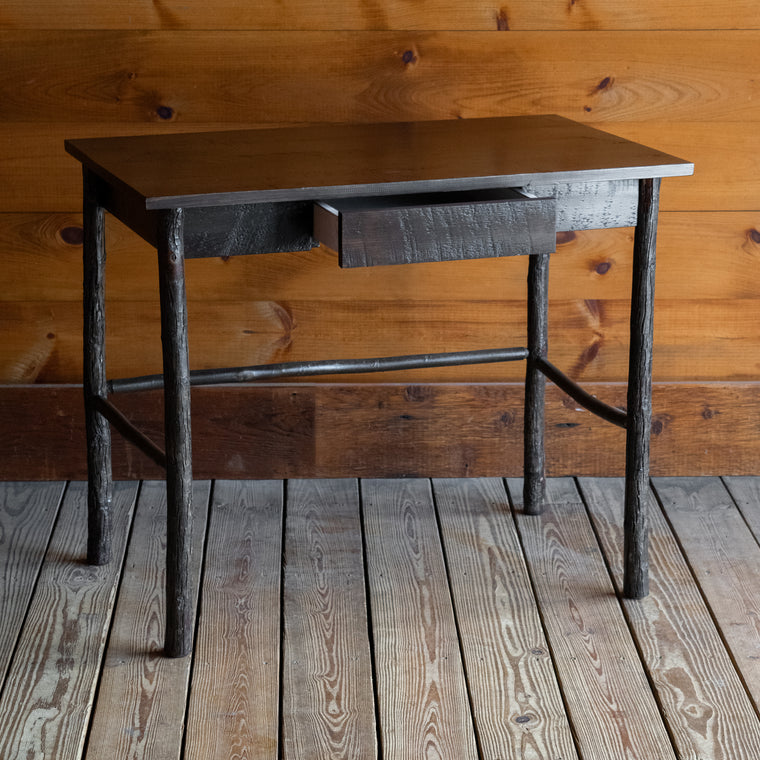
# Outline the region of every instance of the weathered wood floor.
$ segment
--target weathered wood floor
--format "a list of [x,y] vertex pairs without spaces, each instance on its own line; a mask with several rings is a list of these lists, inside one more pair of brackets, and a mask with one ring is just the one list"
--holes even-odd
[[620,601],[622,481],[556,479],[549,482],[550,506],[541,518],[521,515],[519,482],[494,480],[220,482],[195,484],[195,573],[201,593],[194,655],[179,661],[161,657],[163,588],[163,485],[119,483],[116,493],[116,561],[102,569],[85,565],[85,489],[82,483],[0,484],[0,756],[3,760],[72,759],[312,760],[318,758],[496,760],[756,760],[760,755],[760,478],[658,479],[652,493],[652,594],[642,602]]

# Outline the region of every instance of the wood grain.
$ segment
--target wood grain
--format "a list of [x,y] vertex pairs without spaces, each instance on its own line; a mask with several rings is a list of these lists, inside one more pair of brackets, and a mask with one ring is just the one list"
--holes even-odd
[[325,758],[374,758],[378,755],[363,559],[361,541],[358,483],[352,480],[289,481],[284,561],[282,718],[283,724],[283,757],[287,760],[299,760],[304,757]]
[[[672,692],[673,708],[681,713],[680,723],[668,734],[676,747],[677,756],[686,759],[747,760],[756,754],[758,724],[757,713],[751,707],[736,672],[732,672],[731,656],[722,645],[714,626],[721,625],[728,629],[737,622],[730,610],[727,618],[722,617],[724,609],[714,606],[715,624],[707,613],[695,579],[664,519],[659,514],[653,522],[653,581],[650,602],[626,603],[629,622],[642,643],[642,661],[652,668],[650,685],[661,690],[666,680]],[[510,516],[503,511],[505,507],[503,485],[498,481],[474,481],[435,483],[446,491],[451,488],[464,498],[455,500],[461,511],[462,523],[442,508],[439,523],[431,529],[433,539],[439,528],[443,531],[449,569],[461,634],[465,632],[464,620],[465,598],[455,593],[458,583],[473,580],[477,597],[490,596],[487,578],[496,579],[500,570],[510,566],[517,575],[505,575],[492,591],[507,598],[513,590],[512,577],[525,577],[519,556],[509,559],[515,539],[503,541],[512,532]],[[239,517],[231,511],[227,525],[227,536],[217,535],[216,548],[209,555],[209,574],[216,575],[215,558],[231,569],[233,579],[245,576],[251,569],[250,562],[265,554],[272,559],[273,578],[279,579],[280,542],[270,540],[261,511],[241,499]],[[60,613],[58,595],[39,592],[31,609],[40,623],[34,632],[34,650],[19,649],[20,664],[13,666],[15,673],[32,688],[38,675],[46,673],[60,677],[68,656],[75,658],[79,652],[71,642],[81,643],[76,634],[54,624]],[[621,520],[622,482],[583,481],[586,502],[596,523],[596,536],[584,531],[584,540],[577,545],[574,561],[581,565],[573,582],[583,589],[593,582],[592,574],[581,576],[590,556],[597,555],[599,543],[610,561],[612,574],[619,583],[621,561],[619,538]],[[81,712],[89,710],[87,700],[73,700],[60,707],[68,712],[47,724],[49,703],[29,700],[21,709],[25,711],[20,723],[28,727],[31,738],[44,736],[45,744],[30,745],[30,751],[14,752],[13,746],[3,745],[3,751],[10,757],[81,757],[80,752],[56,751],[72,742],[71,730],[76,733],[81,725]],[[246,725],[231,725],[242,716],[222,707],[217,717],[215,707],[204,702],[201,693],[199,701],[201,709],[189,719],[188,731],[208,732],[210,722],[218,717],[241,740],[211,745],[203,755],[204,760],[209,756],[264,758],[277,756],[277,746],[257,744],[246,735]],[[83,556],[84,535],[81,524],[65,505],[42,574],[43,579],[50,575],[50,563],[71,565],[72,558]],[[489,630],[511,630],[508,641],[517,641],[523,636],[531,640],[537,629],[530,620],[512,621],[512,613],[520,614],[520,606],[505,605],[502,610],[492,609],[493,618],[484,621],[484,638],[489,639]],[[249,584],[243,584],[217,621],[234,629],[246,617],[255,624],[264,616],[251,605],[252,590]],[[702,483],[695,479],[677,480],[679,493],[699,494],[705,510],[711,502],[721,512],[726,505],[727,493],[714,478]],[[240,674],[230,674],[222,667],[208,673],[221,689],[240,693],[248,688],[258,697],[270,697],[265,685],[258,691],[247,686]],[[576,502],[557,499],[556,527],[561,528],[566,520],[572,525],[583,511]],[[758,483],[743,478],[736,491],[744,508],[757,501]],[[610,705],[602,700],[606,692],[601,690],[584,701],[581,708],[586,712],[608,714]],[[229,637],[221,636],[212,640],[213,650],[219,653],[221,663],[232,662]],[[578,621],[588,610],[583,607],[576,610],[575,622],[570,621],[559,638],[577,641]],[[452,548],[460,541],[450,539],[459,532],[462,542],[474,564],[461,564]],[[495,652],[482,645],[482,657],[497,670],[506,667]],[[255,667],[244,662],[250,651],[244,643],[241,647],[242,659],[233,670],[242,665],[242,672],[252,678]],[[583,755],[584,760],[593,760],[603,753],[605,735],[591,737],[600,747]],[[45,508],[43,501],[28,498],[30,522]],[[647,756],[647,760],[668,756],[670,744],[667,740]],[[641,699],[642,688],[639,681],[632,679],[623,686],[633,692],[633,698]],[[41,495],[50,487],[45,484],[21,486],[27,497],[34,491]],[[149,582],[144,589],[143,599],[149,604],[156,596],[154,583]],[[587,620],[589,636],[598,637],[600,618]],[[282,529],[281,510],[274,510],[274,534],[279,537]],[[565,576],[558,573],[540,579],[549,585],[561,584]],[[260,552],[255,540],[239,542],[247,547],[238,554],[237,540],[244,535],[261,540]],[[508,667],[503,674],[506,685],[525,671],[514,672]],[[535,743],[526,743],[524,757],[538,757]],[[75,483],[71,488],[80,488],[77,513],[84,515],[83,489]],[[271,484],[279,501],[282,495],[282,483],[264,484],[265,493]],[[84,640],[100,640],[101,633],[82,630]],[[350,542],[360,547],[362,538],[357,529],[352,531]],[[238,486],[249,494],[261,485],[248,482]],[[497,757],[516,757],[505,743]],[[340,578],[331,582],[331,590],[341,594]],[[734,520],[722,520],[718,517],[718,532]],[[612,592],[608,589],[604,603],[615,604]],[[279,594],[275,592],[272,609],[279,610]],[[474,508],[483,496],[485,513]],[[437,500],[439,508],[443,506],[442,491],[439,487]],[[718,566],[720,570],[731,569],[731,560]],[[497,729],[505,729],[511,713],[507,713],[504,721]],[[269,617],[277,630],[279,614]],[[104,696],[100,689],[90,696],[95,700]],[[214,592],[210,587],[207,602],[214,603]],[[470,688],[479,688],[475,678],[469,678]],[[536,614],[536,609],[528,604],[524,612]],[[68,687],[59,679],[59,695]],[[161,487],[156,484],[146,484],[146,491]],[[558,552],[551,553],[553,544],[548,547],[549,558],[558,556]],[[170,735],[177,729],[173,724],[165,728]],[[557,599],[551,599],[547,607],[562,603]],[[559,757],[558,753],[543,753],[542,757]],[[501,697],[496,693],[492,704],[500,704]],[[488,753],[482,744],[482,757],[497,755]],[[135,532],[134,542],[141,542],[142,536]],[[564,502],[571,510],[563,516]],[[151,552],[160,542],[153,538]],[[617,714],[621,725],[628,718]],[[497,680],[493,687],[497,691],[502,684]],[[718,585],[728,576],[716,577]],[[530,721],[514,725],[530,727]],[[566,757],[573,758],[578,755],[571,751]],[[561,563],[555,562],[552,567],[561,569]],[[44,600],[44,615],[39,605]],[[640,729],[646,731],[650,727],[645,724]],[[721,730],[720,725],[725,717],[726,723]],[[77,569],[80,583],[83,574]],[[443,595],[448,595],[444,582]],[[235,488],[238,484],[222,484]],[[422,547],[429,551],[431,543]],[[591,660],[591,668],[599,665]],[[128,574],[131,562],[126,561]],[[275,672],[280,668],[273,662]],[[534,694],[536,700],[544,695]],[[733,702],[738,692],[739,701]],[[420,539],[428,537],[418,533]]]
[[[573,480],[548,480],[546,512],[538,516],[522,514],[521,482],[509,480],[509,493],[518,509],[517,524],[556,669],[580,754],[587,760],[674,758],[667,732],[648,686],[646,675],[617,600],[600,551]],[[589,703],[599,705],[593,711],[587,709]]]
[[687,558],[706,600],[719,624],[722,636],[756,709],[760,706],[760,604],[760,548],[731,497],[719,479],[712,478],[695,481],[678,478],[664,478],[653,481],[657,496]]
[[665,151],[687,150],[690,158],[699,167],[694,177],[677,181],[667,181],[663,183],[661,206],[663,210],[697,211],[702,210],[754,210],[757,206],[757,189],[753,187],[757,178],[760,159],[753,150],[753,127],[742,120],[717,123],[711,119],[700,120],[695,116],[692,120],[672,123],[669,127],[662,122],[652,121],[606,122],[597,126],[627,139],[653,144]]
[[[192,605],[188,561],[190,552],[192,523],[192,446],[187,318],[184,270],[183,209],[173,209],[160,214],[158,224],[158,255],[164,403],[165,409],[165,436],[167,503],[167,620],[165,646],[166,654],[171,657],[184,657],[192,651],[195,613]],[[86,372],[88,364],[86,357],[84,363]]]
[[657,226],[661,180],[657,178],[640,180],[637,223],[634,238],[632,290],[630,314],[629,368],[625,424],[626,436],[625,552],[624,593],[625,598],[638,599],[648,595],[648,539],[647,504],[649,488],[649,456],[652,427],[652,401],[651,397],[653,350],[653,337]]
[[[141,486],[120,590],[87,747],[87,760],[127,757],[137,760],[179,760],[183,741],[183,728],[191,663],[190,658],[174,659],[165,657],[163,650],[165,587],[166,490],[164,482],[145,482]],[[210,484],[198,481],[193,486],[194,517],[191,573],[194,599],[197,595],[203,552]]]
[[[245,123],[233,125],[216,120],[202,125],[171,122],[157,124],[103,123],[95,120],[89,123],[41,122],[26,125],[0,122],[0,164],[7,179],[0,191],[3,211],[55,211],[74,212],[81,209],[81,173],[77,167],[77,162],[63,151],[64,140],[97,136],[113,136],[129,134],[193,132],[214,129],[253,128],[261,125]],[[266,124],[267,128],[278,124]]]
[[0,486],[0,608],[3,612],[0,622],[0,685],[3,684],[26,613],[45,554],[64,491],[64,486],[60,483],[37,484],[17,482],[2,482]]
[[[296,300],[320,298],[329,301],[351,300],[426,301],[435,292],[445,293],[447,301],[524,299],[527,261],[524,257],[503,261],[446,262],[433,266],[339,270],[336,254],[324,248],[298,253],[197,260],[186,266],[187,287],[189,300]],[[658,228],[657,295],[668,300],[756,298],[759,291],[756,262],[760,256],[760,212],[662,212]],[[81,214],[0,213],[0,240],[6,276],[0,282],[0,301],[81,301]],[[630,228],[560,234],[551,264],[550,295],[554,300],[571,295],[583,299],[629,298],[632,233]],[[109,301],[141,301],[155,298],[157,276],[155,251],[109,216],[107,220],[107,294]]]
[[758,494],[758,484],[749,477],[724,477],[724,484],[756,539],[760,541],[760,498]]
[[[199,388],[193,392],[196,477],[260,478],[293,477],[518,476],[522,474],[522,384],[361,385]],[[752,474],[757,468],[755,417],[760,400],[758,383],[677,383],[654,385],[654,434],[650,445],[653,475],[699,474]],[[0,442],[0,478],[54,479],[86,477],[81,388],[77,386],[0,387],[0,425],[6,433]],[[619,429],[594,418],[550,385],[547,394],[547,463],[549,475],[622,475],[624,437]],[[129,418],[161,442],[162,414],[159,394],[151,393],[126,396],[118,401]],[[161,470],[117,435],[113,438],[115,475],[122,478],[161,477]],[[614,405],[625,404],[624,384],[589,384],[587,390]]]
[[117,483],[114,490],[113,557],[111,564],[97,567],[84,564],[86,541],[86,483],[71,484],[67,491],[39,580],[23,628],[0,702],[0,744],[8,757],[54,757],[61,760],[79,760],[83,747],[107,636],[138,484]]
[[[389,311],[387,302],[355,304],[343,300],[328,307],[324,302],[279,302],[269,301],[188,302],[190,358],[192,369],[332,358],[354,358],[494,347],[488,333],[499,324],[498,346],[523,344],[524,326],[506,302],[469,304],[464,314],[453,315],[448,303],[437,301],[398,305],[407,307]],[[81,377],[81,307],[73,302],[0,303],[0,320],[9,339],[0,344],[0,377],[9,382],[77,382]],[[107,356],[109,378],[161,372],[160,313],[156,302],[118,302],[107,306]],[[462,378],[462,371],[440,368],[409,371],[402,376],[398,372],[384,373],[381,381]],[[470,379],[520,377],[520,369],[500,364],[498,368],[470,368]],[[582,325],[587,320],[572,303],[563,310]]]
[[435,518],[429,482],[420,480],[398,481],[362,481],[362,497],[378,698],[378,716],[383,756],[389,760],[415,759],[422,757],[454,757],[468,760],[477,756],[452,606]]
[[7,67],[0,78],[0,114],[6,122],[53,122],[64,108],[68,122],[89,121],[95,113],[99,122],[218,121],[221,113],[227,122],[259,122],[263,115],[272,122],[355,121],[375,122],[418,119],[462,118],[510,113],[559,113],[595,121],[661,120],[665,111],[670,121],[757,121],[755,72],[758,65],[758,31],[662,31],[516,32],[506,35],[465,32],[304,31],[295,36],[290,32],[161,31],[101,30],[97,35],[84,31],[0,31]]
[[428,1],[410,5],[400,0],[390,0],[381,6],[357,0],[330,7],[317,2],[280,2],[276,6],[266,3],[241,6],[232,0],[214,3],[213,8],[199,0],[186,0],[182,3],[116,2],[105,7],[94,1],[57,3],[47,0],[31,6],[21,0],[7,0],[0,26],[7,29],[248,29],[301,31],[320,30],[447,30],[519,31],[526,30],[717,29],[758,28],[760,23],[757,6],[752,0],[735,0],[722,8],[706,0],[695,2],[676,0],[665,5],[655,0],[644,0],[632,6],[613,7],[601,0],[589,0],[581,4],[559,4],[546,0],[515,0],[498,9],[490,2],[472,0],[466,3],[444,0]]
[[193,672],[193,686],[190,696],[185,756],[190,760],[205,760],[210,757],[253,757],[270,760],[278,757],[278,704],[280,648],[280,579],[283,494],[283,484],[274,481],[241,482],[217,481],[214,487]]
[[[365,357],[525,346],[525,304],[521,301],[476,301],[460,303],[456,310],[445,300],[432,299],[420,302],[386,302],[256,301],[188,302],[191,369],[262,364],[291,361]],[[760,299],[658,300],[654,336],[654,380],[658,382],[693,381],[752,381],[757,373],[747,358],[760,351],[757,323],[760,319]],[[78,304],[67,302],[0,302],[0,377],[6,383],[73,383],[81,381],[81,316]],[[549,312],[549,359],[570,377],[582,382],[617,382],[628,378],[628,300],[578,299],[551,302]],[[162,372],[158,305],[153,302],[116,302],[107,306],[107,377],[114,378]],[[427,368],[370,375],[320,376],[314,382],[480,382],[521,381],[525,373],[521,362],[458,368]]]
[[107,396],[105,301],[105,210],[98,203],[93,187],[93,176],[86,170],[83,174],[83,354],[83,380],[88,477],[88,562],[99,566],[111,562],[112,482],[111,432],[108,420],[95,408],[96,398]]
[[322,204],[315,204],[315,228],[318,214],[330,225],[332,234],[323,240],[339,253],[341,267],[353,267],[426,262],[438,262],[554,252],[556,245],[556,205],[552,199],[519,198],[513,191],[499,190],[477,194],[478,200],[474,200],[471,194],[431,194],[423,196],[397,196],[392,199],[385,198],[358,204],[352,198],[328,202],[329,213]]
[[462,649],[473,706],[474,721],[483,757],[549,757],[576,758],[577,754],[561,698],[547,644],[503,484],[500,480],[435,480],[433,486]]
[[[639,601],[623,600],[625,611],[655,689],[677,751],[683,757],[704,757],[713,760],[753,759],[760,744],[760,731],[755,713],[687,563],[656,502],[650,493],[650,595]],[[622,589],[623,504],[623,482],[617,479],[581,479],[579,486],[593,522],[618,592]]]

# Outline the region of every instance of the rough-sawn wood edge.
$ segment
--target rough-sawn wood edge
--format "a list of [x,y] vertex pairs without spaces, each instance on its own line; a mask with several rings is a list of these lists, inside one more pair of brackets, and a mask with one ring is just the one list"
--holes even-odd
[[[196,478],[386,477],[522,476],[522,384],[357,384],[265,385],[193,389],[194,462]],[[760,383],[654,383],[651,458],[653,476],[750,474],[757,469],[756,410],[760,408]],[[0,385],[0,480],[82,479],[86,477],[82,391],[79,385]],[[582,410],[552,385],[547,390],[547,471],[549,475],[620,476],[624,467],[624,432]],[[121,396],[117,401],[126,415],[162,444],[161,398],[157,391]],[[114,476],[120,479],[162,477],[158,467],[114,434]],[[586,389],[612,405],[625,405],[625,384],[589,384]]]

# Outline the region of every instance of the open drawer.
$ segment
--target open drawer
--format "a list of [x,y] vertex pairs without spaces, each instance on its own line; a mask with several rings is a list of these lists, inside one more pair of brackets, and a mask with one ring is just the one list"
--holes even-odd
[[556,244],[556,211],[554,198],[530,198],[513,189],[493,189],[473,191],[368,197],[353,197],[316,202],[314,206],[314,238],[340,254],[340,266],[352,267],[482,258],[554,252]]

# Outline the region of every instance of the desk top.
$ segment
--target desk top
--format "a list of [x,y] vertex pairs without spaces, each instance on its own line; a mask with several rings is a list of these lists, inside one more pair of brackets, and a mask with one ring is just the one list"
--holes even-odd
[[348,125],[323,124],[309,127],[67,140],[65,150],[107,182],[127,187],[145,201],[145,209],[213,206],[276,201],[313,200],[351,196],[482,189],[563,182],[588,182],[688,175],[694,172],[692,163],[556,115],[420,122]]

